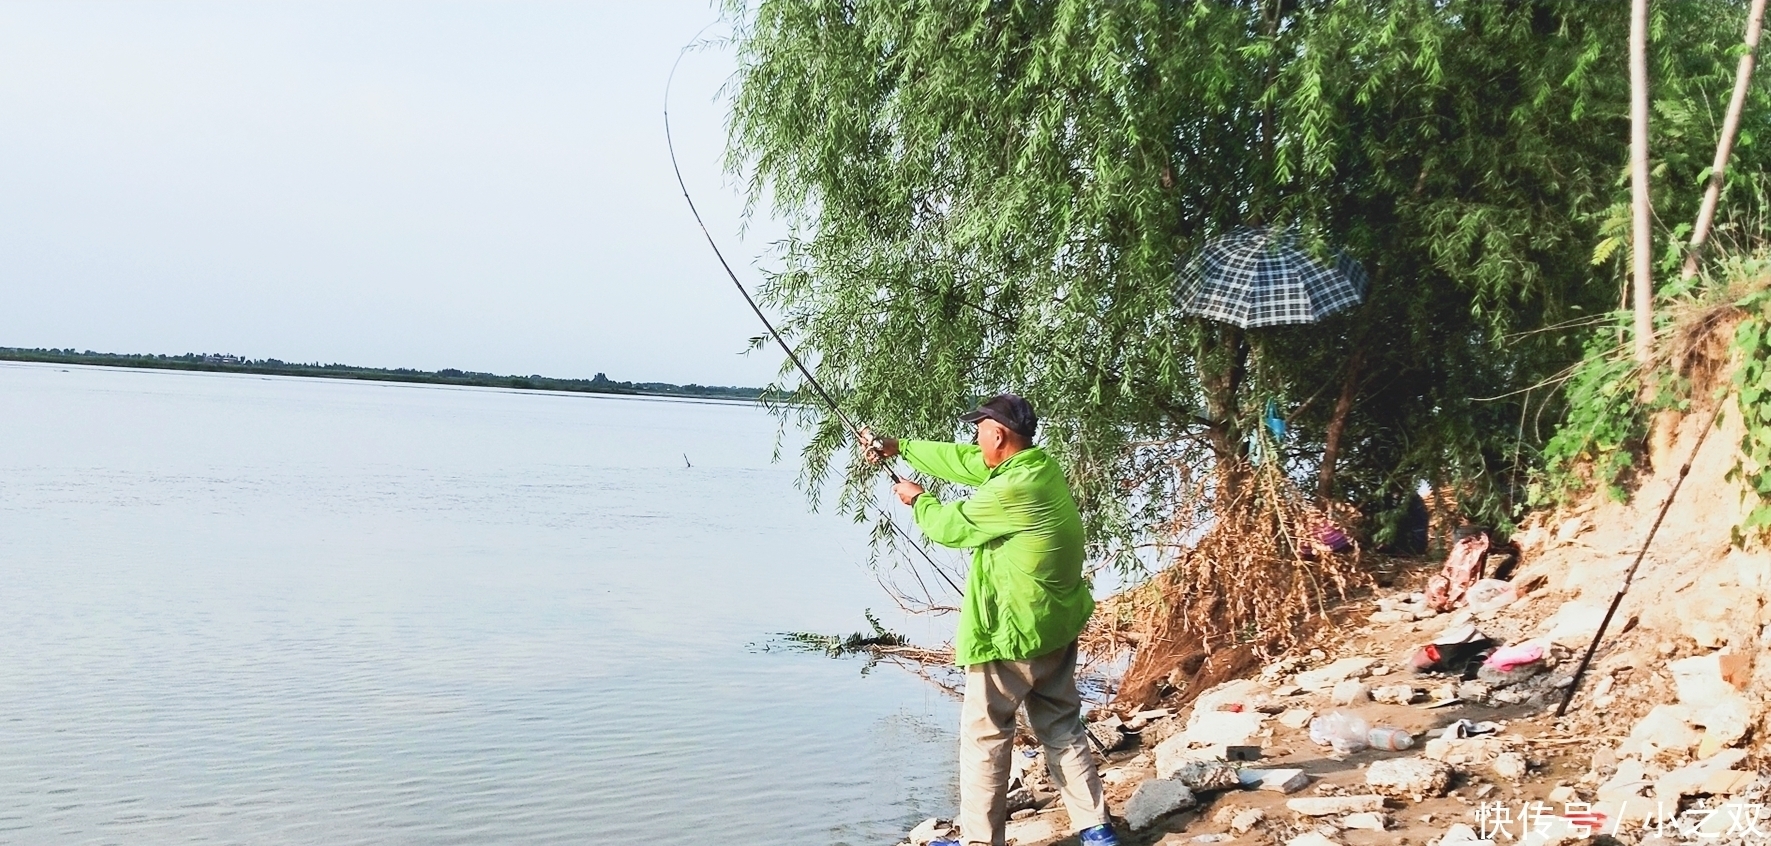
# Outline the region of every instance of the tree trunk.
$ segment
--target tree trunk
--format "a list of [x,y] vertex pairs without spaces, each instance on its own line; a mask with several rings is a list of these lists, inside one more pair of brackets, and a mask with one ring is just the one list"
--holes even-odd
[[1635,357],[1638,364],[1647,365],[1652,361],[1654,352],[1653,325],[1653,294],[1651,274],[1651,212],[1649,188],[1648,141],[1649,108],[1647,54],[1648,0],[1632,0],[1632,14],[1629,40],[1631,92],[1631,141],[1630,145],[1633,231],[1632,246],[1633,262]]
[[1327,500],[1331,496],[1341,442],[1346,424],[1355,395],[1362,366],[1363,350],[1358,350],[1351,357],[1338,400],[1327,428],[1324,451],[1319,473],[1317,495],[1320,500]]
[[1219,503],[1232,503],[1241,497],[1247,457],[1246,439],[1239,412],[1240,388],[1246,374],[1247,349],[1244,331],[1232,325],[1224,325],[1219,328],[1214,346],[1223,353],[1219,371],[1202,377],[1207,416],[1210,420],[1207,435],[1213,449],[1223,487],[1218,493]]
[[1689,249],[1682,268],[1681,279],[1688,280],[1696,274],[1700,256],[1712,225],[1732,147],[1737,136],[1741,114],[1749,88],[1767,0],[1753,0],[1748,15],[1745,38],[1745,51],[1739,60],[1735,84],[1719,139],[1708,184],[1689,244]]

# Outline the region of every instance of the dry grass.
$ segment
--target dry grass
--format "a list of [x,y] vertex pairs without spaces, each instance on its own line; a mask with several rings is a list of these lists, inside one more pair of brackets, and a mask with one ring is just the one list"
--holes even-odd
[[[1258,663],[1303,642],[1328,621],[1330,607],[1370,581],[1359,565],[1359,550],[1337,555],[1316,541],[1314,528],[1329,518],[1274,466],[1245,466],[1234,472],[1238,478],[1214,487],[1238,492],[1211,508],[1216,514],[1206,526],[1182,519],[1165,530],[1175,540],[1172,564],[1149,582],[1116,599],[1127,607],[1115,607],[1115,620],[1130,620],[1122,632],[1108,634],[1136,647],[1116,701],[1124,707],[1142,707],[1166,697],[1182,703],[1220,681],[1239,676]],[[1179,508],[1176,513],[1193,514],[1200,509]],[[1192,545],[1178,542],[1197,537]]]

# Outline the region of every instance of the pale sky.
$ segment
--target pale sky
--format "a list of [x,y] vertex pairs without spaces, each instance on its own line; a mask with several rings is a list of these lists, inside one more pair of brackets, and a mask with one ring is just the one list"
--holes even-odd
[[[291,360],[576,377],[761,385],[775,372],[777,352],[740,357],[746,338],[761,332],[700,236],[671,175],[661,118],[665,80],[682,46],[719,15],[708,0],[541,2],[534,0],[317,2],[0,1],[0,346],[69,347],[115,352],[213,352]],[[729,50],[692,52],[679,70],[671,105],[678,152],[694,198],[746,283],[779,227],[762,221],[741,241],[736,185],[721,170],[726,106],[715,98],[735,66]]]

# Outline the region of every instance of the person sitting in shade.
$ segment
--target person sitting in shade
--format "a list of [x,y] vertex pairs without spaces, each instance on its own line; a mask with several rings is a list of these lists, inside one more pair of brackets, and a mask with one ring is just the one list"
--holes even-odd
[[974,550],[955,638],[955,662],[966,669],[960,745],[960,839],[934,843],[1004,845],[1015,714],[1024,705],[1035,736],[1045,746],[1050,774],[1084,846],[1118,846],[1081,715],[1081,699],[1076,685],[1077,639],[1093,610],[1094,600],[1083,574],[1084,538],[1080,516],[1060,467],[1048,453],[1033,444],[1038,422],[1032,406],[1022,397],[1003,393],[959,419],[976,425],[976,445],[871,437],[870,457],[877,462],[901,455],[919,473],[975,488],[970,499],[944,503],[913,481],[899,481],[893,492],[913,510],[916,524],[929,539],[944,546]]

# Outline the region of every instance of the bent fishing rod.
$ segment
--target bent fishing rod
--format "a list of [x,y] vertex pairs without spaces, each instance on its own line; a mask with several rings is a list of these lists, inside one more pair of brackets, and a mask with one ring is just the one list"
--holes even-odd
[[[728,263],[693,201],[678,163],[671,132],[668,105],[674,75],[689,47],[685,46],[674,63],[666,85],[663,113],[667,147],[674,174],[685,201],[704,237],[731,281],[757,318],[822,402],[855,437],[864,448],[878,455],[879,443],[869,430],[859,426],[842,410],[833,396],[824,388],[771,321]],[[963,595],[963,591],[935,561],[925,548],[917,542],[883,509],[879,509],[889,525],[926,559],[930,565],[955,592]],[[895,484],[904,481],[887,462],[881,461],[878,465]]]

